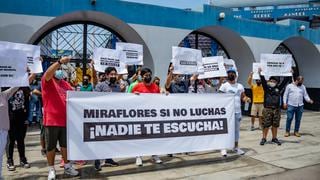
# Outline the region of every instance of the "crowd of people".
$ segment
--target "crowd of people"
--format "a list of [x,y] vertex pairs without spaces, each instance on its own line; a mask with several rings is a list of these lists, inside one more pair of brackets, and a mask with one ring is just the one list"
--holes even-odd
[[[233,152],[243,156],[246,153],[239,147],[240,133],[240,127],[242,116],[241,103],[252,103],[251,114],[251,130],[255,130],[255,118],[259,119],[259,128],[262,132],[262,137],[259,145],[266,145],[269,128],[271,127],[272,138],[271,142],[281,146],[281,141],[278,140],[277,132],[280,124],[281,108],[287,109],[287,116],[285,137],[290,136],[290,128],[293,117],[295,117],[295,122],[294,135],[300,137],[299,131],[303,110],[303,100],[309,103],[313,103],[308,94],[304,85],[302,76],[293,77],[286,77],[281,81],[279,77],[271,77],[267,80],[264,76],[260,75],[260,79],[252,80],[252,72],[248,78],[248,84],[252,91],[252,98],[248,97],[245,92],[244,86],[238,82],[237,71],[233,68],[227,69],[227,77],[220,77],[203,79],[199,79],[197,74],[192,75],[174,74],[174,66],[170,64],[164,86],[161,87],[159,77],[153,77],[152,71],[148,68],[138,67],[135,73],[130,77],[126,74],[118,74],[116,68],[112,67],[106,68],[104,73],[97,73],[94,69],[94,63],[87,64],[90,70],[83,74],[75,80],[70,80],[63,69],[70,61],[70,57],[63,57],[49,67],[43,75],[40,81],[36,79],[34,73],[29,76],[30,87],[15,87],[0,91],[0,113],[1,117],[0,130],[0,164],[2,164],[2,156],[6,148],[7,154],[7,167],[9,171],[14,171],[15,167],[13,159],[13,150],[16,142],[20,159],[20,165],[25,168],[30,167],[25,154],[25,145],[24,140],[26,136],[27,126],[35,120],[41,124],[41,130],[40,141],[42,154],[46,156],[49,168],[48,179],[55,179],[56,173],[54,165],[58,142],[62,157],[62,166],[66,174],[73,176],[78,176],[78,171],[71,165],[78,162],[70,162],[67,157],[66,106],[66,97],[67,91],[88,91],[105,92],[134,93],[138,95],[141,93],[162,93],[166,94],[177,93],[232,93],[235,97],[235,139]],[[107,160],[94,160],[94,166],[97,171],[100,171],[102,166],[119,166],[119,164],[106,156]],[[163,163],[158,155],[154,155],[150,158],[156,163]],[[136,166],[142,166],[143,162],[140,155],[136,159]],[[227,150],[221,150],[222,157],[227,157]],[[289,81],[293,81],[288,86]],[[79,161],[79,163],[84,163],[84,161]],[[261,68],[259,71],[261,75]]]

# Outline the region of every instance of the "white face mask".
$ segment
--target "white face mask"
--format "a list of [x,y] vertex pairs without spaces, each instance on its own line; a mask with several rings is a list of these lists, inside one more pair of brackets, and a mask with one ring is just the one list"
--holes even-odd
[[127,74],[122,76],[123,80],[127,80],[128,79],[128,75]]
[[269,85],[267,86],[274,87],[276,86],[276,83],[272,82],[268,82],[267,84]]

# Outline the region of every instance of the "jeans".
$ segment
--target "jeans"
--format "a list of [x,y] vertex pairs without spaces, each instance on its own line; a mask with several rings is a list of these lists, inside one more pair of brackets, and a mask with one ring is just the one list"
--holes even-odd
[[41,107],[40,100],[38,99],[31,98],[29,104],[28,120],[29,123],[31,124],[33,120],[33,115],[35,111],[36,117],[36,121],[39,122],[41,118]]
[[290,132],[291,125],[292,119],[293,121],[293,116],[295,116],[295,125],[294,132],[299,132],[300,125],[303,112],[303,106],[299,106],[297,107],[289,105],[288,104],[287,115],[286,128],[286,132]]
[[7,142],[7,136],[8,132],[9,131],[0,129],[0,180],[2,177],[2,164],[3,156]]

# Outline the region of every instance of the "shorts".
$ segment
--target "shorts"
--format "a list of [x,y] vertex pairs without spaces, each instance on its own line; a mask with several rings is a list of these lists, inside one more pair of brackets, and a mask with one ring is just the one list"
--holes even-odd
[[258,113],[258,117],[262,117],[263,109],[264,109],[264,105],[261,103],[262,104],[258,103],[253,103],[251,109],[251,116],[256,117]]
[[47,151],[51,151],[55,149],[58,141],[59,141],[60,148],[61,147],[66,148],[67,146],[66,128],[67,127],[61,127],[49,126],[45,126],[45,135],[46,149]]
[[262,115],[263,113],[262,120],[262,127],[265,128],[269,128],[270,126],[275,127],[279,127],[280,123],[281,114],[280,109],[280,108],[273,109],[271,108],[264,108],[263,112]]

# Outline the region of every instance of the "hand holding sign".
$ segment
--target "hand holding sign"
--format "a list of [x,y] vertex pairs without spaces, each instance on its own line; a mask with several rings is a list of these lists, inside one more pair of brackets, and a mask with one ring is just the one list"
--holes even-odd
[[288,54],[261,54],[261,61],[262,75],[273,76],[292,76],[291,68],[293,59],[292,60],[292,55]]
[[204,73],[199,75],[199,79],[204,79],[208,78],[221,77],[227,76],[226,71],[223,60],[223,56],[214,56],[212,57],[208,57],[202,58],[203,62],[203,65]]
[[194,49],[188,48],[176,47],[172,47],[172,63],[175,68],[174,67],[173,73],[176,74],[194,74],[203,73],[202,60],[201,50]]
[[[42,67],[40,56],[40,46],[37,46],[28,44],[14,43],[10,42],[0,41],[0,47],[1,49],[16,50],[24,51],[26,55],[27,60],[27,64],[30,69],[31,72],[34,73],[39,73],[43,72]],[[15,54],[11,54],[12,57],[15,57]],[[19,58],[18,56],[17,58]]]
[[118,74],[127,74],[128,72],[126,68],[126,64],[122,61],[121,60],[123,55],[122,51],[118,50],[102,48],[96,48],[93,53],[93,60],[94,60],[96,65],[95,68],[96,70],[100,72],[104,72],[107,67],[115,67],[117,70]]

